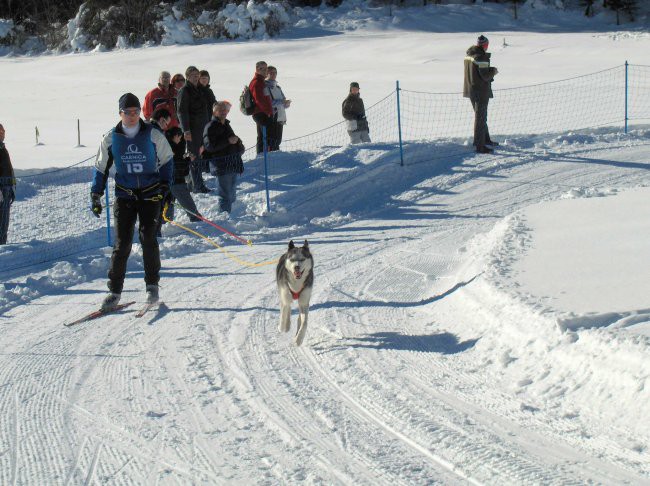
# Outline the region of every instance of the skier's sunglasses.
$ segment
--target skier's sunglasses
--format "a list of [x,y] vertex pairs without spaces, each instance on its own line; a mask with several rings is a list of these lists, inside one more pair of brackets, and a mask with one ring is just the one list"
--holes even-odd
[[141,111],[140,109],[129,109],[125,110],[121,110],[121,113],[123,113],[128,116],[139,116]]

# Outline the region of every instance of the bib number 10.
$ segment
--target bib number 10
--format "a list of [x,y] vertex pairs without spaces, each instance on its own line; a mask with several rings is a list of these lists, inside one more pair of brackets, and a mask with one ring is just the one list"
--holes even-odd
[[130,164],[126,164],[126,166],[128,173],[133,174],[142,173],[144,170],[143,164],[139,163],[132,163]]

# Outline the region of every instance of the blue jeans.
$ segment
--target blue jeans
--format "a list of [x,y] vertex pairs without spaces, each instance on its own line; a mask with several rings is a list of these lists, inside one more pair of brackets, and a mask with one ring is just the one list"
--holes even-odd
[[9,186],[5,186],[0,189],[3,195],[3,200],[0,204],[0,245],[3,245],[7,243],[7,239],[10,216],[10,210],[12,203],[13,195],[14,197],[13,187]]
[[222,175],[218,175],[218,184],[219,188],[218,190],[219,208],[222,213],[224,211],[231,212],[232,204],[236,198],[236,187],[238,174],[233,172]]

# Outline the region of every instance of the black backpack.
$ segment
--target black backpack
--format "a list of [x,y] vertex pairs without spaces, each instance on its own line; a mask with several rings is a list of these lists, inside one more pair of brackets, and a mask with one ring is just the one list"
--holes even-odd
[[240,111],[245,115],[250,116],[254,114],[255,108],[255,103],[252,94],[248,85],[245,85],[243,90],[240,96]]

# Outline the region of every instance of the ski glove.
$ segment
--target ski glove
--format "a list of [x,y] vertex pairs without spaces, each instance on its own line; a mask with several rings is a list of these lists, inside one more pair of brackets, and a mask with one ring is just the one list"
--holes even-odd
[[98,218],[99,218],[102,212],[101,197],[101,195],[96,193],[92,193],[91,196],[91,209],[94,215]]
[[169,185],[163,182],[160,186],[160,192],[162,197],[161,202],[161,206],[164,208],[166,204],[167,205],[172,203],[173,198]]

